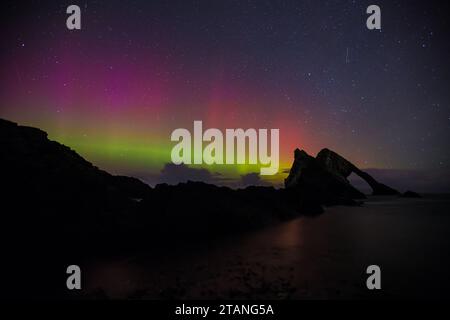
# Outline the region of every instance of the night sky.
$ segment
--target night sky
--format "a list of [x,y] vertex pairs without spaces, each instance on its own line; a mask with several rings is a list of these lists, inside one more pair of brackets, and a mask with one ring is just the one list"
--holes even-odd
[[[111,1],[8,1],[2,5],[0,101],[0,117],[24,124],[38,127],[48,132],[50,138],[70,146],[94,164],[110,172],[137,176],[152,184],[170,179],[186,174],[211,182],[239,183],[240,176],[260,171],[253,166],[179,168],[169,165],[171,148],[170,133],[180,126],[192,130],[193,120],[203,120],[204,128],[280,128],[281,171],[279,175],[270,178],[272,183],[280,183],[293,160],[293,150],[298,147],[314,155],[323,147],[331,148],[363,168],[368,168],[402,188],[401,179],[422,191],[449,191],[450,163],[450,118],[448,9],[435,1]],[[82,31],[71,31],[66,28],[66,7],[75,3],[82,8]],[[366,7],[371,4],[380,5],[382,12],[382,31],[371,31],[366,28]]]

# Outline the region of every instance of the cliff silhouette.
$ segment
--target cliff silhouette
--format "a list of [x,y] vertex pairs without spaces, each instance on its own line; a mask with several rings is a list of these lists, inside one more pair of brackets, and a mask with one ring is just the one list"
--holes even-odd
[[398,191],[382,184],[333,151],[324,148],[315,158],[297,149],[294,153],[294,161],[283,190],[270,187],[253,186],[237,190],[199,182],[187,182],[173,186],[162,184],[152,188],[136,178],[112,175],[94,166],[68,147],[48,139],[47,134],[40,129],[18,125],[0,118],[0,154],[1,186],[5,201],[2,206],[10,211],[3,217],[12,228],[25,229],[40,229],[43,237],[50,234],[59,233],[82,242],[96,238],[112,240],[120,238],[129,239],[130,234],[134,237],[141,233],[148,234],[150,229],[154,233],[176,232],[196,234],[239,231],[291,218],[300,214],[308,215],[322,213],[324,205],[356,205],[366,196],[349,184],[347,177],[353,172],[365,179],[373,189],[374,194],[397,195]]
[[[359,205],[364,195],[352,186],[346,178],[354,171],[371,185],[375,194],[399,194],[395,190],[380,183],[337,154],[327,149],[322,150],[316,158],[309,156],[305,151],[295,150],[294,162],[284,188],[253,186],[237,190],[199,182],[190,182],[173,185],[162,184],[152,188],[136,178],[112,175],[96,167],[68,147],[49,139],[44,131],[0,119],[0,167],[2,203],[2,242],[5,246],[3,266],[9,274],[26,274],[29,261],[45,261],[41,268],[36,267],[42,274],[47,275],[45,282],[36,284],[48,287],[50,279],[59,282],[64,280],[54,278],[63,266],[71,264],[74,259],[91,254],[105,254],[154,246],[161,246],[194,239],[211,239],[226,234],[240,232],[275,223],[301,215],[315,215],[323,212],[323,205]],[[19,278],[13,276],[10,280],[11,290],[18,290],[32,280],[27,276]]]

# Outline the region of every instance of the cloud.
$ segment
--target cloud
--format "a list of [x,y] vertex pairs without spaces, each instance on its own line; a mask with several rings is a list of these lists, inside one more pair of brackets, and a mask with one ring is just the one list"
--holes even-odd
[[[433,170],[413,170],[391,169],[363,169],[380,182],[397,189],[400,191],[412,190],[417,192],[428,193],[446,193],[450,192],[450,173],[445,171]],[[349,179],[352,184],[363,192],[370,192],[371,190],[369,186],[361,179],[352,173]]]
[[241,188],[249,186],[271,186],[272,184],[262,179],[259,173],[248,173],[235,178],[227,177],[217,172],[212,172],[204,168],[200,168],[190,167],[184,164],[178,165],[171,163],[166,163],[160,172],[155,174],[136,173],[132,176],[140,177],[139,178],[147,183],[151,186],[154,186],[158,184],[165,183],[172,185],[189,181],[203,182],[223,186],[227,186],[233,188]]
[[[262,180],[259,173],[251,173],[242,175],[236,178],[228,178],[218,173],[210,171],[204,168],[195,168],[184,165],[176,165],[168,162],[159,173],[150,175],[142,173],[140,174],[136,173],[131,175],[139,178],[153,186],[160,183],[176,184],[190,180],[197,181],[235,188],[240,188],[252,185],[259,186],[269,186],[273,184],[275,180],[269,181]],[[380,169],[363,169],[380,182],[397,189],[403,192],[407,190],[415,191],[421,193],[450,193],[450,172],[434,170],[427,171],[423,170]],[[371,194],[371,190],[365,181],[353,174],[349,177],[350,183],[363,192]],[[282,180],[285,176],[281,173],[278,187],[283,187]]]
[[199,181],[207,183],[212,183],[216,184],[220,182],[223,178],[220,174],[216,173],[212,173],[206,169],[202,168],[195,168],[189,167],[184,164],[176,165],[172,163],[166,163],[161,172],[158,178],[160,183],[177,184],[181,182],[194,181]]
[[269,186],[270,184],[265,181],[262,180],[260,174],[258,173],[247,173],[249,174],[241,175],[240,184],[239,182],[240,186],[244,187],[251,186]]

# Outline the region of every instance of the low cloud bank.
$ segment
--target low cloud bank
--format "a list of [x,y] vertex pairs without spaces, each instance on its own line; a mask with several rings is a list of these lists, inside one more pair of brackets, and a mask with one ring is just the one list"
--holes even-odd
[[[423,170],[412,170],[390,169],[374,169],[372,168],[364,170],[380,182],[390,186],[400,191],[411,190],[422,193],[450,193],[450,172],[435,170],[431,170],[427,171]],[[371,191],[370,187],[364,181],[354,174],[352,174],[349,179],[352,184],[360,190],[366,193],[370,193]]]
[[[258,172],[245,174],[237,178],[230,178],[216,172],[212,172],[205,168],[196,168],[185,165],[176,165],[168,162],[159,173],[151,175],[139,174],[129,174],[139,178],[152,186],[161,183],[165,183],[175,185],[181,182],[193,181],[197,181],[234,188],[241,188],[249,186],[270,186],[272,183],[262,179]],[[370,168],[364,170],[380,182],[390,186],[400,191],[411,190],[422,193],[450,193],[450,172],[431,170],[427,171],[423,170],[380,169],[379,169]],[[357,188],[363,192],[370,194],[371,190],[367,183],[353,173],[349,178],[350,182]],[[290,171],[287,169],[282,172],[280,178],[280,182],[274,186],[281,187],[283,183],[282,178]]]

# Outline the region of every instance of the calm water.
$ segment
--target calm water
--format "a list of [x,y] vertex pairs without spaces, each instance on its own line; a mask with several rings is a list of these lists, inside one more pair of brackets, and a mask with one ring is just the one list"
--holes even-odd
[[[85,264],[86,288],[89,297],[110,298],[156,299],[161,298],[269,298],[286,299],[361,298],[448,297],[450,261],[450,198],[404,199],[380,197],[372,198],[361,207],[329,207],[324,214],[313,218],[300,218],[272,227],[238,237],[232,237],[220,243],[209,244],[207,240],[200,246],[181,246],[176,249],[157,253],[147,252],[127,257],[111,259],[98,259]],[[366,289],[366,267],[372,264],[381,266],[381,291],[375,292]]]

